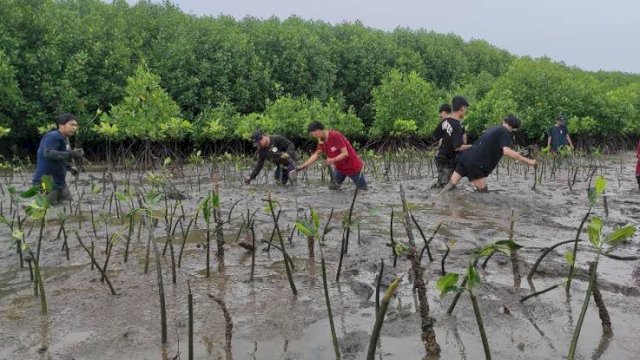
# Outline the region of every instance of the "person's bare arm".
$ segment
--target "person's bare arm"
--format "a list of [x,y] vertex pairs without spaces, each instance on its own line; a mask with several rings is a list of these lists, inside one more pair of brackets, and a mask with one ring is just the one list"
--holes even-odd
[[567,132],[566,138],[570,147],[573,148],[574,148],[574,147],[573,143],[569,134]]
[[320,153],[320,151],[317,151],[313,153],[306,162],[299,166],[294,170],[299,171],[300,171],[305,169],[317,161],[319,157]]
[[521,155],[521,154],[506,146],[504,147],[503,148],[503,153],[504,155],[514,159],[515,160],[523,162],[529,165],[534,166],[537,164],[536,160],[527,158]]
[[337,156],[333,158],[328,159],[324,162],[328,165],[333,164],[349,157],[349,155],[346,147],[344,147],[341,149],[341,153]]
[[464,151],[472,147],[472,145],[468,144],[464,144],[455,149],[455,151],[460,152],[460,151]]
[[547,148],[548,147],[552,146],[551,145],[551,136],[548,136]]

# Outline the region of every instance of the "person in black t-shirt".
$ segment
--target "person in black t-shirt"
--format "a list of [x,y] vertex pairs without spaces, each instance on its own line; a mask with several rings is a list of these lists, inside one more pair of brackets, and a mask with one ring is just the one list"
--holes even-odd
[[552,153],[556,153],[561,147],[567,145],[572,148],[574,147],[566,125],[566,119],[562,116],[558,115],[555,119],[555,126],[551,127],[548,133],[548,147],[550,147]]
[[[464,131],[461,122],[465,115],[469,105],[466,99],[460,96],[457,96],[452,99],[452,111],[451,115],[443,118],[434,131],[433,135],[436,141],[440,141],[440,145],[437,153],[435,159],[436,166],[438,170],[438,177],[437,182],[431,188],[442,188],[447,184],[455,168],[458,161],[458,153],[466,150],[471,146],[465,144],[464,137]],[[441,107],[441,117],[443,108]]]
[[463,177],[467,177],[471,183],[475,186],[478,191],[485,192],[488,190],[486,179],[496,167],[503,155],[507,156],[532,166],[536,166],[536,161],[525,157],[510,148],[513,142],[511,133],[520,127],[521,121],[512,114],[504,118],[502,125],[495,126],[489,129],[474,143],[473,147],[462,155],[451,178],[449,184],[441,191],[444,192],[454,187],[458,184]]
[[276,181],[283,185],[289,181],[289,173],[295,169],[297,157],[295,151],[295,145],[288,139],[283,136],[277,135],[272,135],[268,136],[264,135],[260,131],[256,131],[251,138],[254,146],[258,148],[258,160],[250,176],[243,179],[247,185],[254,179],[255,179],[264,166],[265,159],[277,165],[275,172],[275,177]]

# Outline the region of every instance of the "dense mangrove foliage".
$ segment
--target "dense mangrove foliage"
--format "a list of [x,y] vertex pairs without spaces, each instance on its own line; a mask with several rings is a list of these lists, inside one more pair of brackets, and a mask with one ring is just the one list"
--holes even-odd
[[256,128],[296,138],[304,137],[306,124],[316,118],[360,141],[413,137],[426,140],[437,120],[437,106],[459,93],[472,102],[467,121],[470,133],[475,136],[510,112],[524,119],[523,137],[534,143],[542,138],[557,113],[568,117],[570,130],[581,139],[623,138],[640,134],[640,75],[615,72],[588,72],[545,58],[517,57],[482,40],[465,41],[457,35],[399,28],[389,32],[370,28],[358,22],[334,24],[298,18],[237,19],[227,16],[206,17],[189,14],[169,2],[157,3],[141,1],[133,5],[124,0],[106,1],[40,0],[28,1],[2,0],[0,4],[0,133],[5,136],[4,151],[12,144],[32,144],[60,112],[71,112],[82,118],[80,138],[84,143],[101,144],[128,141],[201,144],[238,142]]

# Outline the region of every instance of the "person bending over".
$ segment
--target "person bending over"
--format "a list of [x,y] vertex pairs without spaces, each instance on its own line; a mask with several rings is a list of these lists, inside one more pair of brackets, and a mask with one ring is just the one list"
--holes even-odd
[[296,161],[295,145],[288,139],[280,135],[272,135],[268,136],[257,130],[253,135],[251,139],[258,152],[258,160],[251,174],[243,180],[248,184],[255,179],[262,169],[266,160],[268,160],[276,165],[275,176],[276,182],[284,186],[289,180],[294,181],[290,176],[291,171],[295,169]]
[[346,177],[350,177],[359,190],[367,190],[368,188],[365,178],[362,172],[364,164],[348,140],[339,131],[331,130],[326,130],[323,124],[318,121],[315,121],[308,125],[308,133],[319,141],[316,150],[305,163],[295,169],[298,171],[302,171],[317,161],[321,154],[325,154],[326,157],[325,164],[330,166],[333,174],[333,180],[329,186],[330,189],[335,190],[339,189]]
[[532,166],[537,164],[535,160],[527,158],[510,148],[513,143],[511,132],[519,130],[522,121],[513,115],[510,115],[504,118],[502,125],[495,126],[487,130],[473,145],[469,150],[463,153],[451,178],[449,183],[442,192],[449,190],[457,185],[463,177],[467,177],[471,183],[475,186],[478,191],[484,192],[488,191],[487,178],[497,166],[503,155],[507,156]]

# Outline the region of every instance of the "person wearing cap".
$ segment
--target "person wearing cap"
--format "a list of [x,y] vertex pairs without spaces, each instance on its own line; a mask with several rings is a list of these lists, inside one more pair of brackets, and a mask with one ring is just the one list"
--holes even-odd
[[503,155],[507,156],[532,166],[536,166],[536,161],[525,157],[509,147],[513,144],[512,133],[520,128],[521,120],[511,114],[503,119],[503,125],[498,125],[486,130],[480,138],[475,142],[471,148],[463,153],[450,180],[448,185],[443,189],[441,193],[449,190],[457,185],[463,177],[467,177],[471,183],[475,186],[478,191],[484,192],[488,191],[487,178],[497,166]]
[[257,163],[249,177],[245,177],[244,182],[248,184],[255,179],[262,169],[266,160],[268,160],[276,165],[275,178],[278,183],[285,185],[290,179],[290,172],[296,167],[296,156],[294,143],[285,137],[280,135],[264,135],[261,131],[256,131],[251,137],[254,147],[257,147],[258,157]]
[[347,176],[352,180],[359,190],[367,190],[368,188],[365,178],[362,172],[364,165],[353,147],[343,134],[338,131],[332,130],[326,130],[323,124],[318,121],[314,121],[308,125],[308,133],[313,137],[317,139],[319,143],[315,151],[305,163],[296,168],[296,172],[304,170],[318,160],[322,153],[326,156],[325,164],[331,167],[333,181],[329,186],[330,189],[335,190],[339,189]]
[[448,183],[458,161],[459,154],[472,146],[466,144],[464,132],[461,122],[464,118],[468,109],[469,104],[465,98],[461,96],[455,96],[452,100],[452,107],[450,107],[450,114],[446,114],[447,108],[443,105],[440,109],[440,115],[442,119],[433,132],[436,141],[440,141],[440,145],[436,154],[435,161],[438,172],[438,177],[436,182],[431,188],[442,188]]
[[566,125],[566,120],[563,116],[559,115],[555,117],[555,125],[549,129],[548,134],[548,143],[547,147],[550,147],[551,152],[555,154],[563,146],[569,146],[572,148],[574,147]]
[[66,175],[67,171],[71,172],[73,176],[78,176],[78,171],[71,163],[72,160],[80,160],[84,154],[82,149],[71,149],[69,138],[75,134],[78,128],[78,123],[76,117],[71,114],[62,114],[56,120],[57,129],[50,131],[43,136],[38,147],[36,162],[36,169],[32,181],[32,185],[40,185],[43,176],[51,176],[53,180],[53,190],[47,194],[47,199],[50,205],[54,206],[63,201],[70,200],[71,196],[68,188],[66,184]]

